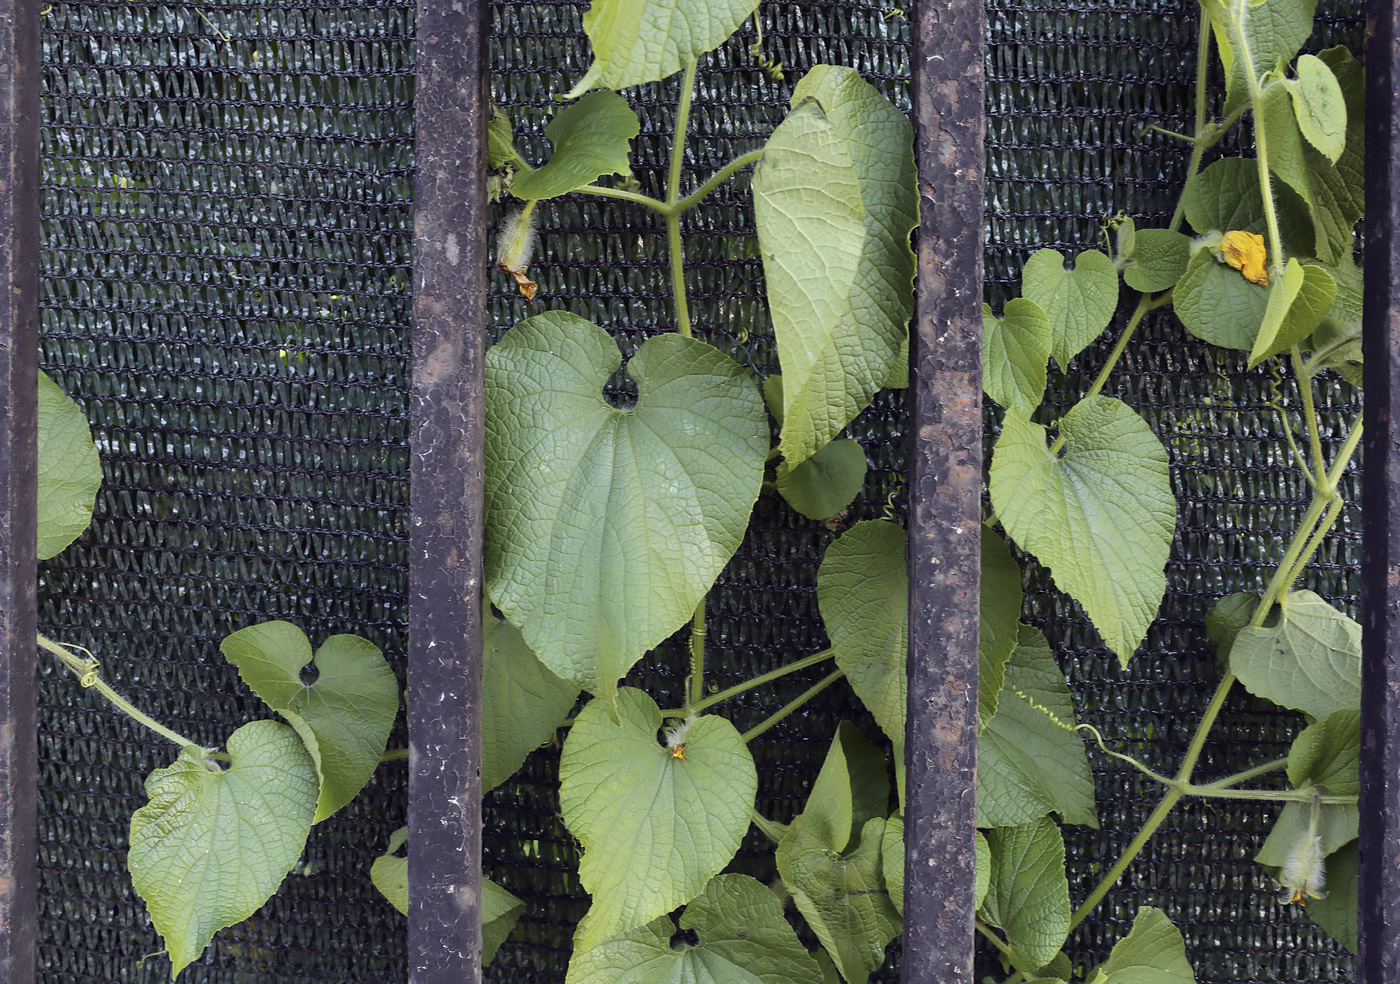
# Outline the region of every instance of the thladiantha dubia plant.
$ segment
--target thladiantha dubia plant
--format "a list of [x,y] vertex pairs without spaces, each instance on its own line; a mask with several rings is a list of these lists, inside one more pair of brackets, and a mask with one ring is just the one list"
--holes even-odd
[[[901,929],[908,577],[904,531],[888,518],[857,523],[832,541],[817,573],[818,603],[831,645],[714,694],[706,690],[706,596],[743,539],[758,495],[772,489],[800,514],[823,521],[843,512],[865,484],[865,452],[842,433],[881,388],[906,384],[917,200],[909,121],[851,69],[818,65],[795,85],[789,112],[763,146],[695,179],[682,166],[698,62],[756,12],[757,0],[594,0],[584,19],[595,60],[546,129],[554,153],[533,167],[516,148],[508,119],[490,122],[492,193],[520,201],[498,238],[497,261],[541,312],[515,326],[487,354],[486,594],[492,609],[484,633],[483,789],[495,788],[564,728],[559,797],[592,906],[576,930],[567,984],[865,983]],[[1359,628],[1298,580],[1344,507],[1339,484],[1360,439],[1359,419],[1329,459],[1317,410],[1316,382],[1332,373],[1360,386],[1360,278],[1351,254],[1361,203],[1362,70],[1345,50],[1299,55],[1313,27],[1311,0],[1204,0],[1189,174],[1167,229],[1140,229],[1126,213],[1110,221],[1111,247],[1066,258],[1044,249],[1025,264],[1021,296],[984,315],[984,389],[1004,409],[987,479],[993,512],[982,533],[976,928],[999,950],[1010,981],[1100,984],[1193,982],[1183,939],[1160,908],[1144,907],[1104,962],[1090,967],[1065,946],[1181,799],[1251,799],[1284,806],[1257,859],[1327,932],[1355,947]],[[1112,373],[1148,312],[1169,306],[1189,333],[1271,370],[1287,443],[1314,496],[1262,592],[1221,598],[1206,624],[1227,668],[1177,772],[1162,776],[1081,725],[1049,639],[1020,621],[1023,578],[1008,543],[1046,568],[1126,666],[1159,609],[1176,518],[1166,452],[1146,420],[1111,393]],[[77,647],[39,639],[79,679],[180,749],[147,783],[149,802],[132,816],[130,872],[179,973],[218,931],[257,910],[296,862],[311,826],[351,800],[381,761],[400,698],[392,673],[366,640],[336,635],[316,651],[296,627],[274,621],[235,632],[222,651],[280,720],[255,721],[232,733],[223,752],[188,741],[136,710],[101,679],[96,660]],[[611,197],[653,214],[668,234],[676,330],[645,341],[627,363],[637,402],[622,410],[603,394],[623,355],[607,331],[540,298],[530,273],[540,203],[569,194]],[[748,167],[781,374],[762,380],[691,330],[680,218]],[[759,777],[748,743],[842,678],[870,711],[894,754],[843,722],[800,814],[765,818],[754,809]],[[1060,824],[1098,824],[1084,734],[1160,788],[1158,807],[1091,893],[1072,908]],[[55,386],[41,379],[41,554],[54,555],[88,525],[99,474],[84,420]],[[1236,685],[1308,718],[1288,757],[1199,782],[1195,765],[1225,699]],[[620,90],[681,75],[665,195],[653,199],[625,180],[639,121]],[[684,706],[669,708],[619,682],[641,657],[688,625],[690,661]],[[1113,325],[1125,286],[1138,297],[1088,392],[1061,417],[1043,406],[1051,358],[1064,371]],[[732,697],[826,662],[834,667],[805,693],[743,732],[718,710]],[[776,884],[726,872],[751,824],[773,843]],[[372,880],[399,909],[408,908],[402,830],[372,866]],[[487,960],[525,907],[489,883],[482,901]],[[1256,154],[1209,161],[1223,138],[1239,129]],[[1218,100],[1207,86],[1214,54],[1227,82]],[[314,660],[320,675],[308,689],[299,671]],[[219,852],[216,872],[198,866],[202,853]]]

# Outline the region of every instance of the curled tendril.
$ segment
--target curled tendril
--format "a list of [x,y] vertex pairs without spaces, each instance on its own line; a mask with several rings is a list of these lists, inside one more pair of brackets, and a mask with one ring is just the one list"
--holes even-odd
[[758,66],[768,77],[771,81],[780,82],[784,79],[785,68],[781,60],[769,56],[764,53],[761,40],[749,47],[749,52],[756,60]]
[[1101,752],[1111,757],[1124,762],[1156,781],[1165,785],[1172,785],[1173,781],[1153,770],[1133,757],[1109,748],[1097,728],[1088,723],[1073,725],[1065,722],[1052,710],[1018,688],[1012,688],[1012,692],[1023,699],[1033,708],[1046,715],[1053,725],[1066,733],[1078,736],[1082,732],[1088,732],[1093,738]]
[[903,488],[898,486],[887,495],[885,504],[882,513],[882,519],[888,522],[897,523],[897,519],[895,513],[895,500]]

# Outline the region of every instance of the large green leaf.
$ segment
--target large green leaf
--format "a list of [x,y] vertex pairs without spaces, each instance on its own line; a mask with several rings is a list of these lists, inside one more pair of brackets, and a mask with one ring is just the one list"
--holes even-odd
[[907,692],[906,667],[908,648],[908,579],[905,555],[905,531],[897,525],[880,519],[854,525],[828,547],[817,576],[818,604],[837,665],[844,671],[853,689],[897,747],[903,747]]
[[990,885],[981,910],[987,920],[1005,931],[1008,943],[1027,967],[1042,967],[1053,960],[1067,938],[1070,921],[1070,908],[1063,839],[1057,825],[1047,817],[1028,824],[998,828],[985,832],[991,858]]
[[[1288,757],[1288,775],[1294,788],[1322,787],[1329,795],[1354,796],[1359,794],[1360,710],[1341,710],[1304,729],[1294,741]],[[1256,857],[1259,864],[1281,869],[1300,841],[1309,835],[1313,805],[1309,803],[1287,803]],[[1358,836],[1359,811],[1356,805],[1320,804],[1316,835],[1321,838],[1323,855],[1329,855]]]
[[575,944],[584,950],[611,936],[633,930],[691,900],[732,859],[750,822],[757,782],[754,763],[738,731],[723,717],[703,716],[690,723],[675,751],[657,741],[662,718],[655,702],[641,691],[625,688],[618,692],[616,706],[621,722],[612,721],[605,701],[594,700],[580,713],[564,745],[560,768],[560,800],[563,819],[584,848],[579,868],[581,883],[594,896],[592,907],[579,926]]
[[1328,891],[1324,898],[1311,900],[1306,908],[1307,915],[1336,940],[1354,953],[1359,952],[1358,929],[1358,889],[1359,845],[1353,841],[1327,858]]
[[[220,648],[227,659],[237,667],[241,678],[267,705],[287,719],[301,737],[315,762],[321,785],[315,818],[316,823],[330,816],[355,797],[377,768],[399,708],[399,692],[396,678],[376,645],[355,635],[333,635],[313,654],[309,640],[297,626],[279,620],[245,628],[226,637]],[[312,684],[302,682],[302,669],[314,664],[316,679]]]
[[1082,252],[1076,258],[1073,268],[1067,268],[1064,255],[1053,249],[1041,249],[1031,256],[1023,268],[1022,289],[1025,297],[1040,307],[1048,317],[1052,331],[1052,354],[1062,369],[1084,348],[1098,337],[1109,324],[1116,309],[1119,291],[1118,272],[1112,260],[1102,253],[1094,250]]
[[1006,664],[1017,645],[1020,633],[1019,620],[1023,597],[1021,569],[1012,557],[1004,539],[989,527],[983,526],[981,536],[981,573],[979,601],[979,652],[978,713],[979,731],[985,728],[995,714],[1005,675]]
[[1006,304],[1003,318],[996,318],[990,305],[983,305],[983,385],[985,393],[1002,406],[1016,408],[1028,414],[1039,405],[1043,397],[1047,379],[1048,360],[1051,353],[1053,333],[1048,316],[1037,304],[1025,298],[1015,298]]
[[910,123],[905,116],[851,69],[817,65],[795,88],[788,116],[772,135],[754,177],[755,214],[782,372],[784,412],[779,446],[789,467],[799,464],[836,436],[871,400],[899,360],[912,310],[913,257],[908,237],[918,218]]
[[1248,352],[1252,349],[1268,305],[1269,289],[1249,281],[1238,271],[1220,262],[1208,248],[1201,248],[1194,255],[1172,295],[1174,312],[1191,334],[1214,345]]
[[1286,707],[1303,711],[1319,720],[1337,711],[1354,709],[1360,706],[1361,627],[1312,591],[1296,591],[1285,597],[1271,625],[1240,630],[1230,651],[1230,669],[1250,692]]
[[864,486],[867,472],[867,459],[863,447],[854,439],[839,439],[832,441],[795,467],[790,467],[784,462],[779,463],[776,473],[776,489],[794,510],[811,519],[828,520],[841,514],[852,502]]
[[984,827],[1022,825],[1054,811],[1067,822],[1097,826],[1093,780],[1082,738],[1061,728],[1076,724],[1069,689],[1044,636],[1036,628],[1021,626],[1020,642],[1005,669],[1005,682],[996,712],[979,737],[978,824]]
[[1105,397],[1088,397],[1060,419],[1060,434],[1066,441],[1062,455],[1049,453],[1046,430],[1015,410],[1007,411],[990,470],[990,497],[1003,526],[1018,545],[1049,567],[1058,586],[1079,601],[1108,645],[1126,666],[1153,620],[1165,588],[1164,569],[1175,527],[1175,502],[1171,491],[1166,452],[1145,421],[1123,402]]
[[526,644],[515,627],[487,614],[483,628],[483,684],[481,726],[482,758],[481,786],[484,793],[498,786],[517,771],[531,752],[550,739],[575,705],[578,695],[578,685],[561,679],[544,666]]
[[222,772],[206,763],[203,749],[188,745],[170,767],[153,771],[144,783],[148,802],[131,816],[127,864],[136,893],[142,898],[170,956],[173,977],[198,957],[218,930],[247,919],[274,894],[303,851],[317,805],[318,783],[314,763],[296,732],[280,723],[265,720],[248,723],[233,733],[227,743],[231,764]]
[[886,821],[882,818],[869,819],[861,830],[858,844],[848,854],[831,849],[812,827],[805,812],[795,820],[776,851],[778,870],[796,905],[849,984],[865,984],[870,974],[884,962],[885,947],[901,930],[901,920],[884,882],[881,849]]
[[90,524],[102,476],[98,453],[91,436],[87,419],[80,408],[44,372],[38,374],[37,472],[38,559],[47,560],[57,555],[85,531]]
[[664,916],[640,928],[608,940],[589,950],[576,950],[570,962],[566,984],[824,984],[821,968],[799,941],[784,916],[781,904],[771,890],[746,875],[724,874],[711,880],[701,895],[688,905],[680,918],[680,928],[695,933],[699,942],[671,946],[677,925]]
[[566,96],[573,99],[592,88],[620,89],[662,79],[681,69],[685,64],[722,45],[755,9],[760,0],[593,0],[582,23],[593,47],[594,61],[584,76]]
[[521,171],[514,176],[510,190],[518,198],[529,200],[547,199],[561,196],[591,183],[602,175],[630,173],[629,159],[630,141],[640,133],[637,117],[625,100],[614,92],[594,92],[559,111],[546,127],[546,135],[554,146],[550,161],[538,169]]
[[[1097,969],[1105,976],[1101,984],[1195,984],[1194,972],[1187,957],[1183,937],[1162,911],[1151,907],[1142,907],[1138,911],[1129,934],[1115,944],[1108,959]],[[1088,980],[1096,980],[1095,974],[1090,974]]]
[[768,424],[757,389],[743,369],[710,345],[671,333],[646,341],[628,365],[639,391],[635,407],[623,411],[603,399],[603,386],[621,362],[618,348],[605,331],[574,315],[555,311],[519,323],[486,356],[486,586],[491,598],[550,670],[611,701],[618,680],[641,656],[684,625],[740,543],[761,484],[769,443]]

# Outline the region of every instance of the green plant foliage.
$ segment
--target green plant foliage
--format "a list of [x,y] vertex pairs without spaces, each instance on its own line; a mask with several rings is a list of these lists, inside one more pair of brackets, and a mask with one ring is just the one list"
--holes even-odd
[[992,865],[990,846],[985,836],[981,831],[976,831],[975,836],[975,866],[974,889],[974,907],[979,910],[983,907],[986,896],[990,886]]
[[1064,944],[1069,930],[1070,908],[1064,846],[1060,831],[1053,821],[1043,818],[1027,824],[995,828],[985,833],[991,859],[989,886],[981,911],[987,922],[1006,931],[1008,944],[1024,966],[1036,969],[1051,962]]
[[81,409],[43,372],[38,374],[37,470],[38,474],[37,507],[38,529],[37,554],[39,560],[49,560],[70,545],[90,524],[102,476],[100,463],[87,420]]
[[740,543],[760,487],[770,438],[760,396],[744,370],[712,346],[671,333],[645,342],[627,366],[639,389],[636,406],[623,411],[602,398],[604,384],[621,363],[618,348],[605,331],[569,313],[546,313],[518,324],[486,354],[486,585],[489,596],[548,668],[611,702],[618,680],[641,656],[684,625]]
[[1067,267],[1064,255],[1053,249],[1041,249],[1031,256],[1023,268],[1022,287],[1024,296],[1046,313],[1052,330],[1052,354],[1062,369],[1082,350],[1096,339],[1109,324],[1116,309],[1119,295],[1118,272],[1112,260],[1094,249],[1077,255],[1073,268]]
[[1082,401],[1060,420],[1060,436],[1065,442],[1063,455],[1048,454],[1046,429],[1013,410],[1007,411],[990,470],[990,498],[1004,527],[1017,544],[1050,568],[1058,587],[1079,601],[1108,645],[1126,666],[1153,620],[1165,588],[1164,569],[1175,527],[1175,501],[1171,492],[1166,451],[1144,421],[1120,400],[1095,396]]
[[1240,592],[1223,597],[1212,606],[1205,619],[1205,627],[1219,657],[1224,661],[1228,661],[1229,652],[1239,631],[1248,626],[1261,597],[1253,592]]
[[857,441],[852,439],[838,439],[830,442],[795,467],[790,467],[784,462],[779,463],[776,475],[776,489],[794,510],[810,519],[825,520],[838,516],[849,506],[864,486],[867,472],[866,452]]
[[[227,659],[237,667],[241,678],[270,708],[282,715],[301,737],[315,763],[320,784],[315,823],[330,816],[355,797],[376,770],[398,712],[399,692],[396,678],[377,647],[356,635],[333,635],[313,654],[311,644],[300,628],[281,620],[245,628],[226,637],[220,648]],[[314,683],[304,683],[300,673],[310,664],[317,673]]]
[[1020,641],[1005,669],[1005,681],[995,716],[988,722],[979,739],[978,798],[978,826],[986,827],[1021,825],[1056,811],[1066,822],[1097,826],[1093,781],[1081,737],[1070,729],[1076,721],[1069,689],[1042,632],[1028,626],[1021,626]]
[[198,957],[218,930],[247,919],[273,895],[304,849],[316,808],[319,785],[312,759],[295,731],[274,721],[256,721],[238,728],[227,741],[231,763],[225,771],[209,766],[202,748],[187,746],[170,767],[153,771],[144,784],[148,802],[131,816],[128,867],[137,894],[142,898],[172,960],[172,978]]
[[[1316,787],[1330,795],[1355,796],[1359,794],[1360,710],[1341,710],[1305,728],[1294,741],[1288,757],[1289,782],[1297,789]],[[1255,860],[1269,868],[1282,868],[1300,841],[1311,834],[1321,837],[1322,855],[1328,856],[1358,836],[1359,811],[1355,805],[1318,804],[1316,824],[1312,818],[1313,804],[1290,802],[1284,808]]]
[[781,368],[784,409],[779,447],[788,466],[798,465],[835,437],[867,405],[892,372],[904,349],[912,306],[913,255],[907,238],[918,220],[910,125],[906,117],[852,70],[818,65],[795,88],[788,116],[773,133],[754,177],[755,214]]
[[1129,286],[1144,293],[1168,290],[1176,284],[1185,272],[1190,256],[1190,239],[1174,230],[1146,229],[1135,232],[1133,249],[1123,270],[1123,280]]
[[1240,630],[1230,651],[1230,669],[1251,693],[1320,719],[1338,711],[1360,706],[1361,627],[1312,591],[1296,591],[1286,595],[1270,625]]
[[1359,846],[1353,841],[1327,858],[1328,893],[1322,898],[1311,900],[1306,908],[1307,915],[1334,939],[1345,946],[1353,953],[1359,952],[1358,929],[1358,886]]
[[1014,408],[1029,414],[1042,400],[1047,380],[1048,360],[1051,353],[1053,332],[1048,315],[1036,304],[1025,298],[1014,298],[1006,304],[1003,318],[996,318],[990,305],[983,305],[983,385],[985,393],[1002,406]]
[[518,199],[533,200],[555,198],[587,185],[604,175],[630,174],[629,157],[631,140],[637,136],[640,128],[637,117],[625,100],[615,93],[604,91],[590,93],[557,113],[545,129],[554,150],[550,160],[538,169],[522,170],[514,176],[510,190]]
[[[1311,34],[1316,0],[1202,0],[1202,6],[1211,20],[1221,60],[1226,70],[1226,114],[1249,101],[1251,88],[1262,73],[1272,70],[1277,64],[1291,61]],[[1247,51],[1251,57],[1247,63],[1242,55]]]
[[582,23],[593,47],[594,61],[585,75],[564,98],[575,98],[592,88],[620,89],[668,77],[681,69],[685,64],[720,46],[756,8],[759,0],[593,0]]
[[371,883],[401,914],[407,915],[409,903],[408,866],[407,858],[397,853],[406,846],[408,830],[405,826],[396,829],[391,835],[386,851],[372,863],[370,873]]
[[677,926],[666,915],[640,928],[608,940],[593,949],[576,952],[569,966],[566,984],[824,984],[823,971],[803,947],[784,917],[780,901],[760,883],[744,875],[730,874],[715,877],[681,915],[679,928],[692,931],[700,938],[698,944],[671,945]]
[[905,831],[902,814],[898,813],[888,818],[884,828],[881,845],[881,853],[883,874],[890,900],[902,919],[904,908],[904,875],[905,853],[904,845]]
[[[1289,259],[1280,290],[1271,291],[1269,304],[1251,352],[1250,365],[1257,365],[1266,358],[1286,352],[1307,339],[1331,310],[1336,298],[1336,284],[1330,273],[1322,267],[1314,264],[1300,265],[1296,259]],[[1275,308],[1284,302],[1279,298],[1287,298],[1287,308],[1274,325]]]
[[1194,972],[1186,955],[1183,937],[1162,911],[1151,907],[1139,908],[1129,934],[1114,945],[1109,958],[1087,979],[1102,984],[1196,984]]
[[560,767],[560,806],[566,824],[584,847],[578,873],[585,889],[593,895],[593,904],[577,931],[576,946],[585,950],[612,936],[633,930],[691,900],[732,859],[750,822],[757,781],[753,760],[737,730],[724,718],[706,715],[684,725],[683,750],[658,743],[662,717],[654,701],[641,691],[625,688],[618,692],[616,708],[620,721],[615,723],[604,701],[594,700],[580,713],[565,742]]
[[978,710],[979,732],[991,721],[996,711],[1005,676],[1005,667],[1018,643],[1021,629],[1019,621],[1023,598],[1021,569],[1011,556],[1005,541],[993,530],[985,526],[981,530],[981,575],[979,601],[979,653]]
[[1310,144],[1335,165],[1344,150],[1347,125],[1347,107],[1339,82],[1329,66],[1316,56],[1306,54],[1299,57],[1296,66],[1296,78],[1283,80],[1292,100],[1296,120],[1300,131]]
[[884,818],[888,812],[890,791],[884,752],[866,740],[851,722],[841,722],[802,813],[805,830],[835,852],[844,851],[871,818]]
[[495,788],[516,772],[530,753],[552,738],[577,701],[579,691],[575,684],[562,680],[541,663],[511,624],[487,614],[483,621],[482,765],[481,784],[483,793]]

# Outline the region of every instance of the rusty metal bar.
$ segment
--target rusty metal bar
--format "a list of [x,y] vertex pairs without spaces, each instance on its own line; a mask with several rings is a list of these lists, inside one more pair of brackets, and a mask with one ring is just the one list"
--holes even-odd
[[913,62],[913,93],[920,204],[915,328],[911,345],[913,436],[909,543],[911,606],[907,742],[906,871],[902,969],[905,984],[969,984],[973,981],[977,652],[982,460],[981,324],[984,206],[984,33],[982,0],[926,0],[916,5]]
[[481,980],[480,884],[481,826],[480,802],[481,588],[483,465],[482,374],[486,303],[485,224],[486,123],[489,112],[486,48],[489,8],[487,3],[438,3],[422,0],[417,4],[416,157],[414,269],[415,301],[412,378],[409,695],[409,984],[470,984]]

